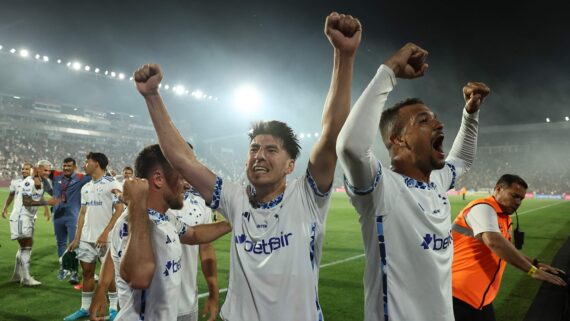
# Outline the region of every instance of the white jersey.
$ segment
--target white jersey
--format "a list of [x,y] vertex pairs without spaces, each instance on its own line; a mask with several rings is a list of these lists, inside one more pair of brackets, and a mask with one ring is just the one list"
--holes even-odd
[[123,213],[117,221],[111,233],[111,254],[115,268],[115,277],[119,300],[120,310],[115,321],[164,320],[176,320],[178,308],[177,299],[180,292],[180,275],[182,251],[179,236],[186,233],[186,225],[178,221],[174,216],[161,214],[153,210],[148,209],[149,217],[152,223],[152,242],[156,266],[154,275],[149,288],[143,290],[130,288],[120,274],[120,266],[123,252],[126,250],[129,230],[128,223],[128,209]]
[[16,179],[11,182],[10,188],[10,192],[15,192],[14,199],[14,203],[12,211],[10,216],[10,220],[17,220],[20,215],[25,215],[31,217],[35,217],[38,210],[38,206],[23,206],[23,197],[26,196],[31,197],[33,201],[41,201],[44,191],[42,183],[40,189],[36,189],[34,180],[32,176],[28,176],[28,177],[24,179],[20,178]]
[[[182,245],[181,284],[181,290],[178,303],[178,315],[186,315],[194,313],[198,310],[198,289],[197,280],[199,253],[199,245]],[[184,196],[184,207],[180,210],[168,210],[167,213],[171,213],[179,220],[189,226],[212,223],[212,210],[206,205],[204,200],[194,191],[187,191]]]
[[320,193],[313,179],[308,173],[288,183],[284,193],[272,201],[254,208],[249,202],[248,188],[222,180],[218,176],[211,205],[213,209],[219,208],[222,215],[231,223],[233,235],[230,253],[230,271],[228,291],[220,314],[223,320],[261,321],[322,320],[323,318],[318,299],[318,277],[325,227],[325,221],[330,203],[330,193]]
[[358,190],[346,182],[347,190],[352,203],[360,215],[360,220],[367,261],[364,277],[365,297],[365,320],[379,320],[454,321],[451,292],[451,268],[453,251],[451,234],[450,205],[446,192],[453,187],[458,174],[454,164],[446,162],[445,168],[431,172],[430,183],[420,182],[380,166],[373,183],[369,188]]
[[97,180],[91,180],[82,187],[81,192],[81,205],[86,207],[85,219],[81,235],[81,241],[95,243],[112,218],[115,203],[119,200],[112,192],[113,188],[122,191],[122,185],[113,178],[108,176],[104,176]]

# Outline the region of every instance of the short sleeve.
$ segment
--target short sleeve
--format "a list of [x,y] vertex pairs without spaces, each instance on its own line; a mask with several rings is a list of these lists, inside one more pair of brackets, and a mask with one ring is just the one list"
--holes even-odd
[[479,204],[474,206],[473,206],[465,218],[467,223],[472,229],[475,236],[476,236],[484,232],[500,232],[500,230],[496,213],[493,208],[487,204]]

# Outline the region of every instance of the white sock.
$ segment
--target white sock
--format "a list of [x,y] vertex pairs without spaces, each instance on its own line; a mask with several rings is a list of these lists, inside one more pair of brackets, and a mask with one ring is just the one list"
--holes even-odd
[[118,310],[117,308],[118,306],[118,297],[117,292],[108,292],[109,302],[109,309]]
[[81,307],[81,309],[88,311],[90,307],[92,301],[92,297],[94,292],[82,292]]
[[29,270],[31,257],[31,252],[32,248],[30,247],[25,247],[20,249],[20,259],[21,275],[23,279],[30,279],[30,274]]
[[19,249],[16,254],[15,259],[15,265],[14,272],[14,276],[19,276],[21,279],[21,250]]

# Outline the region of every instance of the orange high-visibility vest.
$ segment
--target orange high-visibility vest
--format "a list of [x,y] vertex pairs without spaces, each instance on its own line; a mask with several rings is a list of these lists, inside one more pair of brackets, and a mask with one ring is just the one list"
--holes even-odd
[[473,234],[473,230],[466,223],[465,218],[469,213],[472,207],[478,204],[487,204],[493,207],[497,215],[498,224],[502,235],[510,241],[511,239],[511,219],[509,215],[503,213],[499,205],[492,195],[486,198],[474,200],[468,204],[456,218],[452,226],[452,234],[454,246],[454,252],[452,270],[452,286],[453,296],[477,309],[481,309],[492,302],[498,293],[503,273],[507,263],[501,259],[486,246],[483,241],[476,238]]

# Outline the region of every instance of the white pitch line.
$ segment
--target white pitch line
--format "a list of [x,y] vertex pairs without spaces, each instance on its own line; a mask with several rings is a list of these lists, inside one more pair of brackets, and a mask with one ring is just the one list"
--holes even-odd
[[565,203],[565,201],[561,201],[561,202],[553,204],[546,205],[541,207],[525,211],[520,213],[519,216],[522,215],[537,211],[542,209],[559,205]]
[[[361,254],[354,256],[350,257],[340,260],[327,263],[320,266],[321,269],[327,267],[336,265],[344,263],[350,261],[358,259],[365,256],[363,255],[365,254]],[[200,299],[206,297],[210,294],[208,293],[202,293],[198,295],[199,300]],[[224,288],[219,290],[219,293],[223,293],[227,292],[228,288]]]
[[[354,260],[364,257],[364,254],[360,254],[355,256],[350,257],[340,260],[327,263],[320,266],[321,269],[327,267],[332,266]],[[537,208],[522,212],[518,215],[522,215],[537,211],[542,209],[559,205],[564,203],[566,202],[560,202],[555,204],[551,204]],[[198,295],[199,300],[200,299],[206,297],[210,294],[208,293],[202,293]],[[219,289],[219,293],[223,293],[227,292],[227,288]]]

